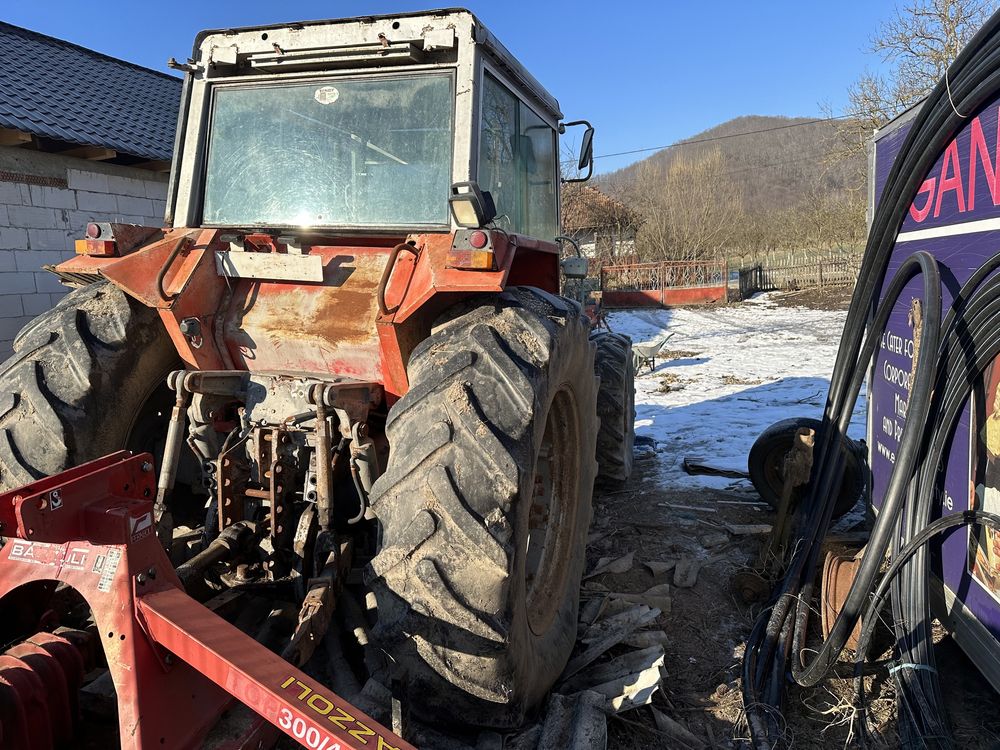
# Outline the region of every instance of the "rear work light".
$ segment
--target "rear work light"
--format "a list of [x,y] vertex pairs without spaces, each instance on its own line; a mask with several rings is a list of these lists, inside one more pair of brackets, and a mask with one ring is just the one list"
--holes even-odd
[[495,270],[495,258],[491,233],[480,229],[474,230],[460,230],[455,233],[452,248],[448,251],[446,266],[450,268],[464,270],[484,270],[491,271]]
[[85,227],[85,238],[76,240],[74,246],[76,254],[100,257],[113,257],[118,255],[114,228],[110,223],[90,222]]

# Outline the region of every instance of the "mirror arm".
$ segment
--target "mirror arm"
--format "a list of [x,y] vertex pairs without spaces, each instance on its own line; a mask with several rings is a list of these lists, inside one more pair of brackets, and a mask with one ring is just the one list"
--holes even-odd
[[591,158],[588,171],[586,175],[582,177],[572,178],[561,178],[561,184],[571,183],[586,182],[590,180],[593,173],[593,161]]
[[575,126],[580,125],[584,125],[588,127],[592,127],[591,123],[586,120],[579,120],[573,121],[560,123],[559,128],[559,133],[564,135],[566,128]]

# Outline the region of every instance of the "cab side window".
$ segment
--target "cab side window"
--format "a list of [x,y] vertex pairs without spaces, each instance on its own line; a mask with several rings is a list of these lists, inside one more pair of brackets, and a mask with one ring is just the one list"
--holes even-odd
[[[484,80],[479,151],[478,181],[482,189],[491,191],[499,216],[507,216],[511,231],[550,241],[558,234],[557,197],[559,178],[555,131],[489,73],[484,73]],[[499,226],[505,226],[504,220],[498,218]]]

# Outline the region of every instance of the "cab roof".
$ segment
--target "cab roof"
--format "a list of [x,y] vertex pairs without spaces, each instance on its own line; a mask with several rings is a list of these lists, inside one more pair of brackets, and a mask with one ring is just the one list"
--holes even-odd
[[303,29],[308,27],[329,26],[352,23],[360,23],[387,26],[384,32],[391,40],[392,22],[402,19],[424,18],[438,20],[463,17],[467,19],[472,30],[472,42],[481,46],[494,62],[500,66],[546,106],[557,119],[563,118],[557,99],[540,83],[472,12],[464,8],[447,8],[441,9],[378,15],[370,15],[318,20],[313,20],[254,26],[221,28],[201,31],[195,38],[192,59],[200,59],[205,41],[214,36],[229,36],[254,32],[265,33],[270,30],[289,29]]

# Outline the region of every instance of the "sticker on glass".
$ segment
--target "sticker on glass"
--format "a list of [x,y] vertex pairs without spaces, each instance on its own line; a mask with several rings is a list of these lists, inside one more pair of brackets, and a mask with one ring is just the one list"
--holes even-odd
[[327,105],[336,102],[339,97],[339,90],[332,86],[324,86],[317,89],[314,94],[314,98],[319,104]]

